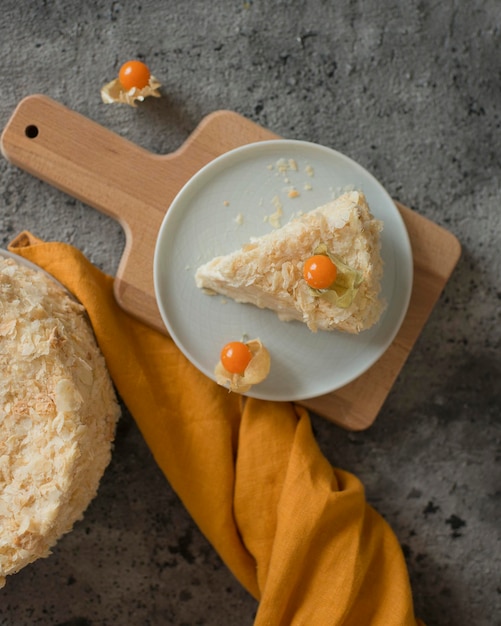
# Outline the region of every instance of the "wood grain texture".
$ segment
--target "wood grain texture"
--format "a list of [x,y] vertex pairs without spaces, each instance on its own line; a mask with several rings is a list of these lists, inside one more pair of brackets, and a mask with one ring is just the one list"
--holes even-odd
[[[72,196],[119,221],[125,231],[126,245],[116,274],[115,293],[118,302],[124,309],[160,331],[166,332],[157,307],[153,283],[153,254],[158,232],[163,218],[173,199],[188,180],[202,167],[224,152],[249,143],[278,138],[275,134],[231,111],[217,111],[204,118],[187,140],[177,151],[167,155],[155,155],[43,95],[33,95],[21,101],[2,133],[1,142],[2,153],[10,162]],[[414,255],[414,284],[408,313],[394,342],[377,363],[358,379],[333,393],[303,402],[304,406],[345,428],[356,430],[364,429],[372,424],[407,358],[460,256],[460,245],[452,234],[402,205],[397,203],[409,233]]]

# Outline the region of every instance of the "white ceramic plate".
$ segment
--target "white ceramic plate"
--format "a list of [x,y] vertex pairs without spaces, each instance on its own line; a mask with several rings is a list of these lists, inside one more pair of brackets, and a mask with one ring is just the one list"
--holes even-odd
[[[181,190],[168,210],[160,229],[154,256],[154,279],[157,302],[165,325],[176,344],[194,365],[211,379],[222,345],[232,340],[260,338],[270,352],[272,364],[269,376],[245,394],[256,398],[282,401],[307,399],[331,392],[354,380],[375,363],[392,342],[406,314],[411,292],[413,276],[412,250],[404,223],[393,201],[381,185],[361,166],[338,152],[312,143],[290,140],[274,140],[247,145],[222,155],[200,170]],[[301,322],[280,322],[273,312],[248,305],[239,304],[220,296],[209,296],[196,287],[194,276],[197,267],[215,256],[231,252],[248,241],[273,229],[273,215],[279,202],[283,210],[282,225],[301,211],[306,212],[329,201],[350,188],[364,191],[373,214],[384,222],[382,237],[382,255],[385,267],[381,290],[389,306],[376,326],[358,335],[320,331],[314,334]],[[297,164],[297,170],[280,168],[279,164],[292,164]],[[301,194],[294,198],[288,196],[292,187]]]

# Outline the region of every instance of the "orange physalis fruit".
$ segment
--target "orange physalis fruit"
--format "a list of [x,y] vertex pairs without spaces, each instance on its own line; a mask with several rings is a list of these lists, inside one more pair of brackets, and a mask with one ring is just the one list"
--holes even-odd
[[256,338],[245,342],[233,341],[229,343],[221,350],[220,359],[214,370],[216,382],[234,392],[244,393],[250,390],[252,386],[265,380],[270,371],[271,362],[269,353],[260,340]]
[[308,285],[315,289],[327,289],[333,284],[337,276],[337,267],[327,255],[321,254],[317,254],[307,259],[304,264],[303,275]]
[[223,367],[229,372],[233,374],[242,374],[244,373],[252,358],[252,353],[248,346],[244,343],[239,341],[232,341],[225,345],[221,351],[220,357]]
[[120,69],[118,78],[120,83],[125,90],[128,91],[133,88],[142,89],[148,85],[151,76],[149,68],[142,61],[132,60],[123,64]]

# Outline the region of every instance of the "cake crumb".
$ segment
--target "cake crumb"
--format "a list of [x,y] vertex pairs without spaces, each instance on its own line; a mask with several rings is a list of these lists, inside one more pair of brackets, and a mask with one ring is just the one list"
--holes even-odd
[[287,159],[283,158],[280,158],[275,165],[279,173],[283,174],[287,179],[287,172],[292,171],[298,171],[298,166],[296,160],[291,158]]
[[314,175],[314,170],[312,166],[311,165],[307,165],[305,169],[306,174],[310,177],[313,177]]
[[234,219],[235,223],[239,224],[237,225],[242,225],[244,221],[244,217],[242,213],[238,213],[236,217]]
[[286,159],[282,158],[276,162],[276,166],[279,172],[283,173],[287,172],[288,168],[288,162]]
[[275,195],[272,200],[272,202],[274,206],[277,210],[278,211],[282,209],[282,205],[278,196],[276,195]]
[[296,198],[300,196],[300,194],[298,190],[294,188],[293,188],[288,191],[288,197],[291,198]]
[[272,202],[276,209],[274,213],[265,218],[265,221],[268,221],[273,228],[280,228],[281,225],[280,220],[283,214],[283,209],[282,205],[278,196],[273,196]]

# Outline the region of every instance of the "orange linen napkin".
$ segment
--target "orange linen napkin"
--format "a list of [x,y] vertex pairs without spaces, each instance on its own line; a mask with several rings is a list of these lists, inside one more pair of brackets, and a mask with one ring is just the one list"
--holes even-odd
[[210,381],[187,361],[171,340],[128,315],[115,303],[112,278],[100,272],[77,249],[62,243],[44,243],[25,232],[11,244],[10,249],[42,267],[64,284],[85,305],[118,392],[136,421],[159,466],[197,524],[236,577],[259,602],[255,626],[415,626],[420,623],[414,616],[409,580],[401,549],[388,524],[365,502],[363,486],[354,475],[331,467],[316,445],[307,412],[293,404],[242,399]]

